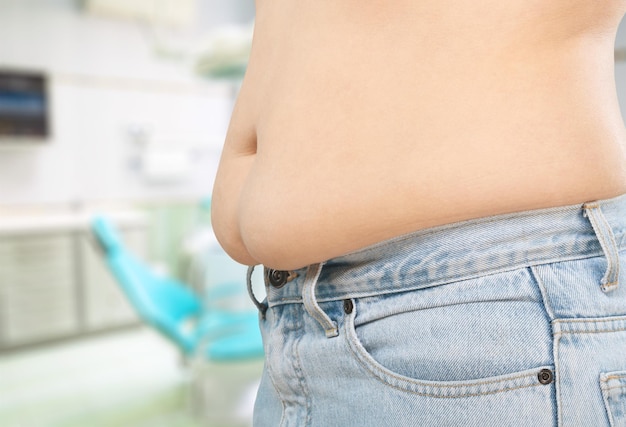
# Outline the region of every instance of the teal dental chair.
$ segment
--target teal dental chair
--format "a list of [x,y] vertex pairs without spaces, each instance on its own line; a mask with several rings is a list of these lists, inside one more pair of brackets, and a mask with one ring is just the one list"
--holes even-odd
[[143,321],[155,328],[179,348],[185,356],[200,356],[211,361],[227,361],[259,358],[263,357],[263,348],[258,323],[258,315],[253,306],[248,310],[233,310],[229,300],[233,298],[241,298],[240,292],[245,292],[245,285],[229,282],[211,286],[205,298],[201,298],[187,286],[171,278],[160,276],[149,269],[147,265],[135,257],[125,246],[112,222],[104,216],[98,216],[93,219],[91,226],[93,235],[102,251],[108,268]]

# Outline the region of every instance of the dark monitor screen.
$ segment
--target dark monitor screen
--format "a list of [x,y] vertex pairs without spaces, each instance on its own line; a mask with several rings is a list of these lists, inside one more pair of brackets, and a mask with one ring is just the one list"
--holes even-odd
[[41,74],[0,70],[0,140],[6,137],[13,139],[28,138],[44,139],[49,136],[48,109],[49,111],[46,83],[46,77]]

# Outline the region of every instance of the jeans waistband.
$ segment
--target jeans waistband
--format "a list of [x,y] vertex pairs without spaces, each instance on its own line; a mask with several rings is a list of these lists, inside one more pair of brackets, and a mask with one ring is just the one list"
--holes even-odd
[[617,284],[619,273],[617,251],[626,244],[626,194],[614,198],[573,205],[533,210],[479,218],[421,230],[387,240],[313,266],[286,273],[293,279],[281,286],[267,285],[269,306],[302,302],[307,288],[307,277],[315,277],[315,283],[312,290],[315,301],[320,302],[377,295],[418,289],[528,266],[602,255],[607,256],[607,271],[600,285],[603,291],[609,291]]

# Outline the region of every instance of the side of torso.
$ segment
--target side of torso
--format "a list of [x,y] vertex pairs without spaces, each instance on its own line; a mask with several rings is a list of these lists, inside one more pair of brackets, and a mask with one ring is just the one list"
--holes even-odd
[[[423,228],[494,214],[582,202],[626,193],[626,139],[613,81],[613,47],[615,30],[626,7],[622,0],[494,1],[368,1],[340,0],[316,2],[258,0],[253,53],[228,135],[232,156],[224,155],[216,184],[217,197],[237,198],[238,230],[249,259],[277,268],[289,269],[335,257],[378,241]],[[225,176],[238,176],[230,188]]]

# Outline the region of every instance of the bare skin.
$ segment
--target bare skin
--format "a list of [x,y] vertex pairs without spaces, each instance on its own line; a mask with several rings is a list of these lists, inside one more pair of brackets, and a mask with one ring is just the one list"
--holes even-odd
[[490,215],[571,204],[626,194],[626,134],[615,90],[613,49],[617,27],[626,10],[626,0],[358,0],[257,0],[256,27],[249,66],[233,113],[213,193],[213,222],[219,242],[234,259],[246,265],[261,264],[285,271],[320,262],[399,235],[434,226]]

